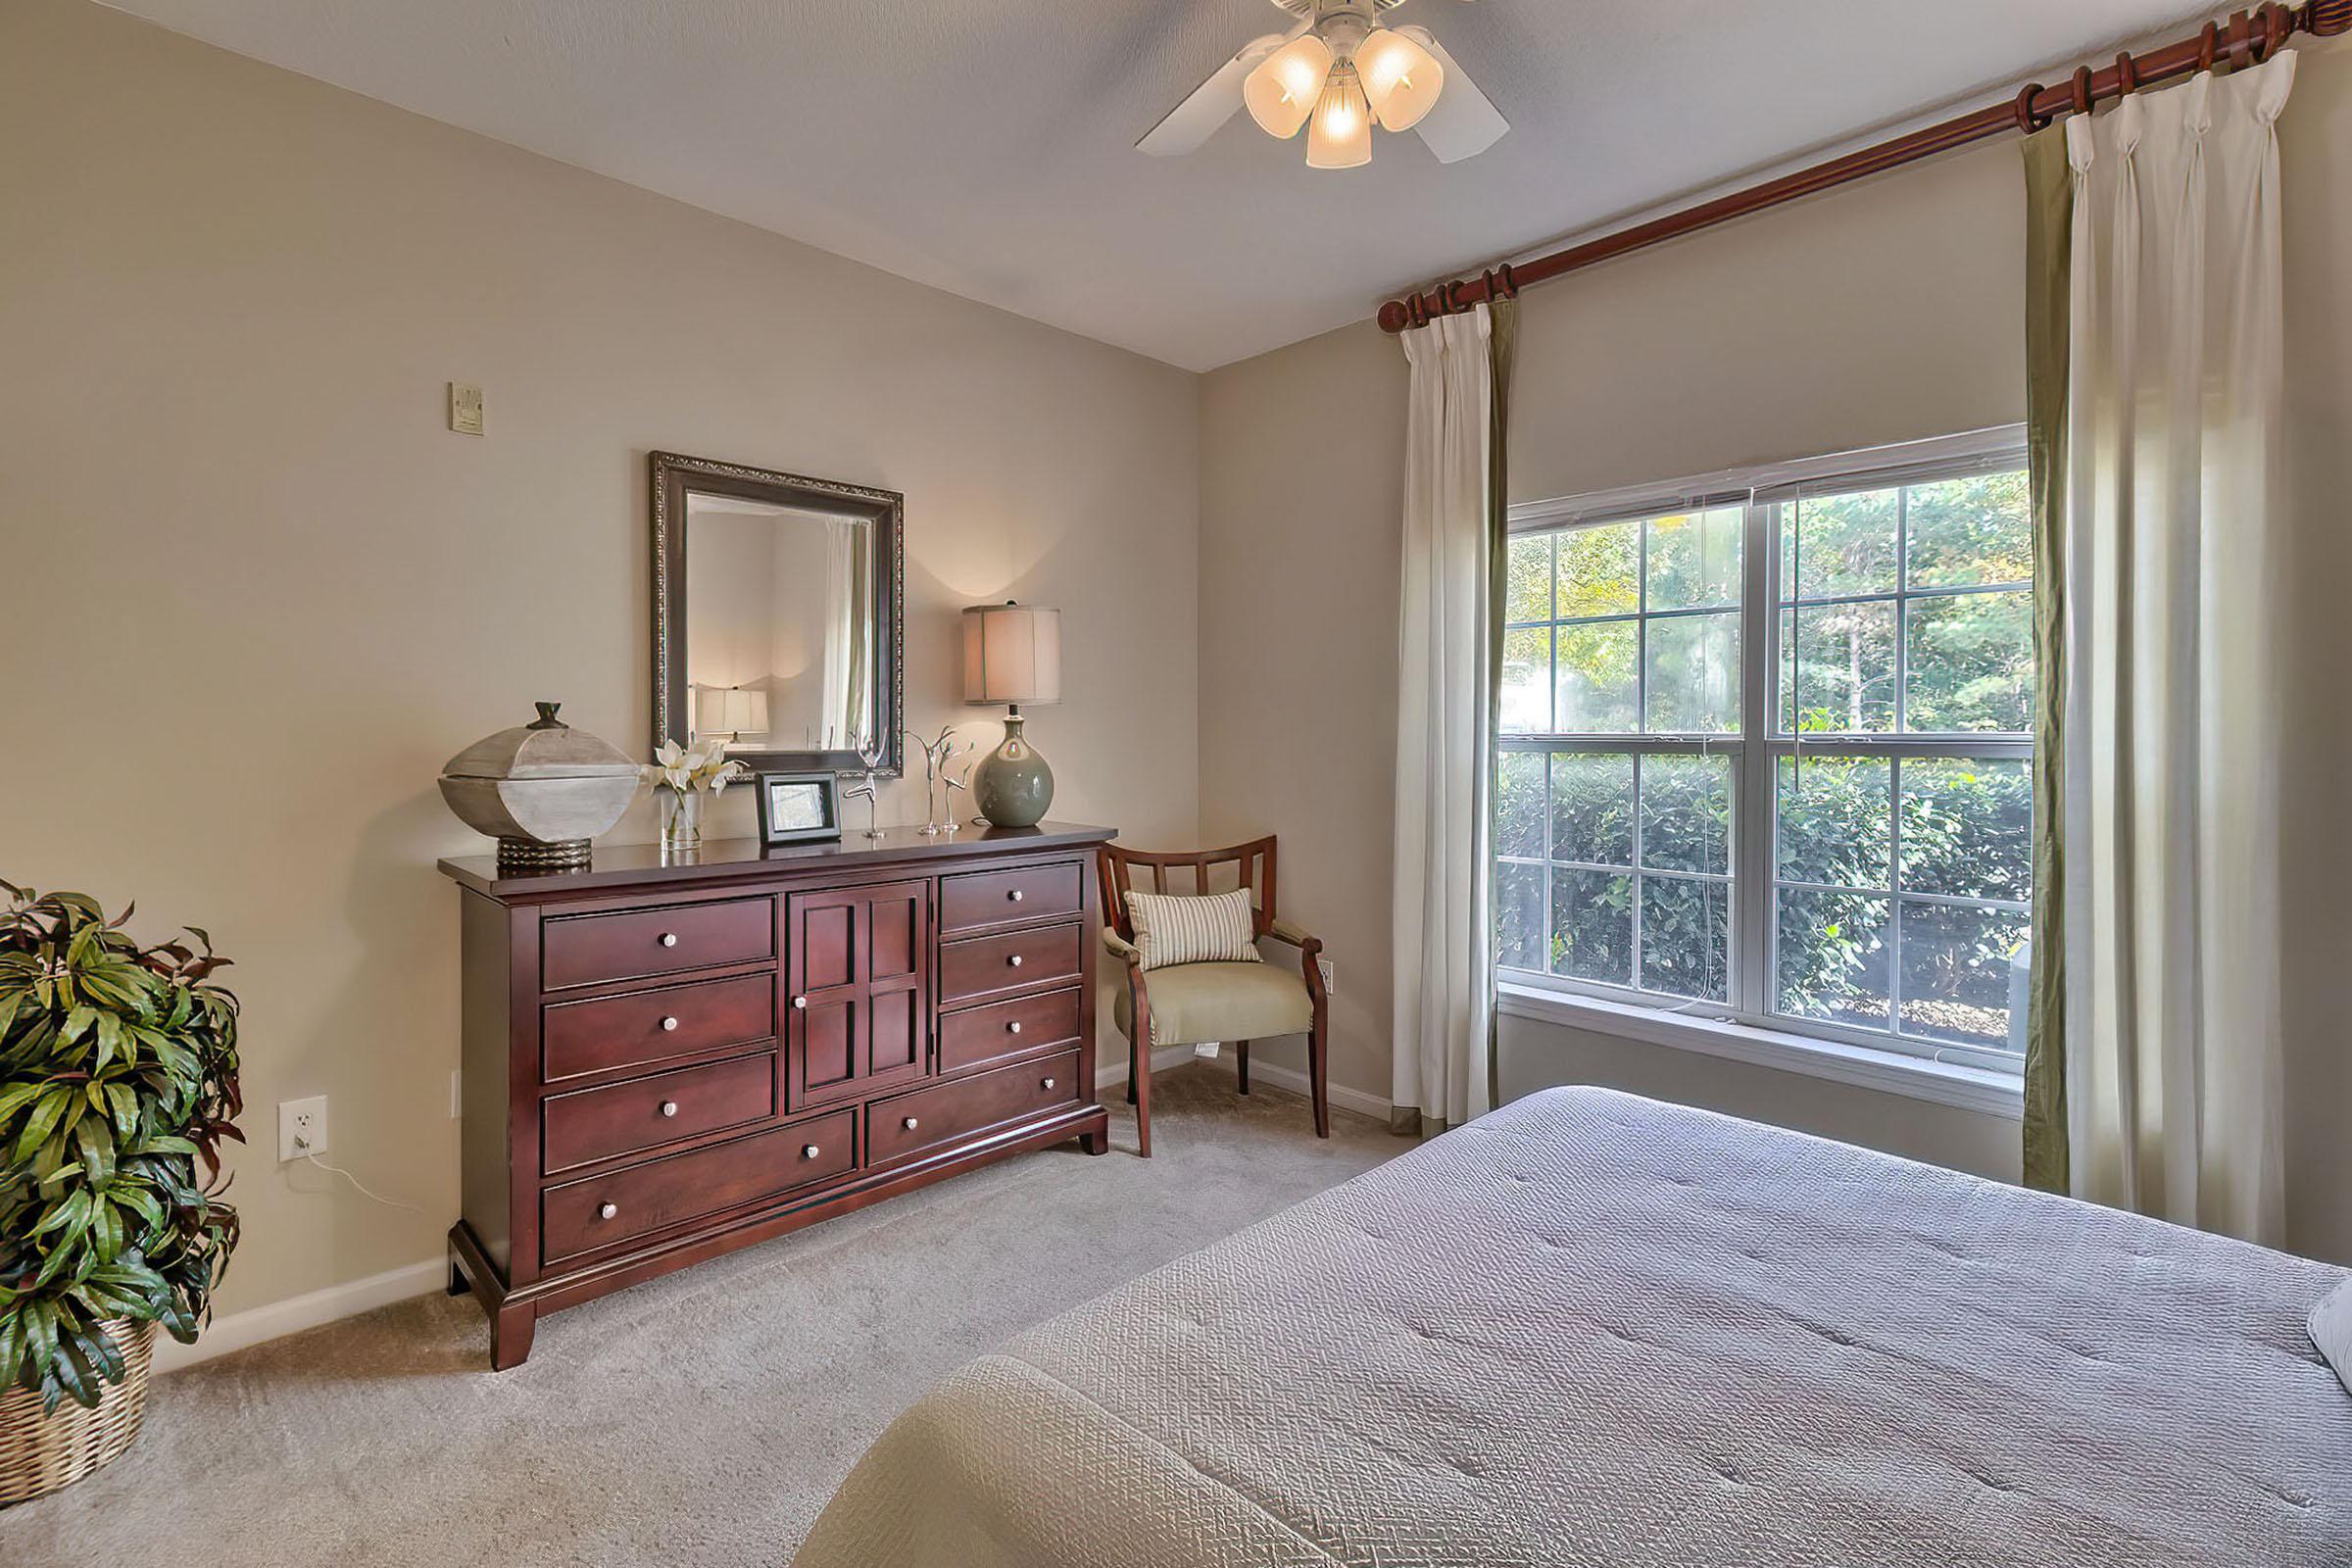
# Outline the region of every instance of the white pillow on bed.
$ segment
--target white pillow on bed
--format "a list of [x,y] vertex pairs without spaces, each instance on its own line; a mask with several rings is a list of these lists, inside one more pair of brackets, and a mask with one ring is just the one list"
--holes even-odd
[[2315,1345],[2333,1369],[2348,1392],[2352,1392],[2352,1279],[2346,1279],[2314,1306],[2308,1321],[2309,1331]]

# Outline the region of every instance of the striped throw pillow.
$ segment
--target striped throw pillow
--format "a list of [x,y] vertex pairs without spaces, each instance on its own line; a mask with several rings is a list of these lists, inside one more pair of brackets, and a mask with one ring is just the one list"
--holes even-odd
[[1208,961],[1263,961],[1254,945],[1254,919],[1250,891],[1241,889],[1213,896],[1153,895],[1129,892],[1124,896],[1143,969]]

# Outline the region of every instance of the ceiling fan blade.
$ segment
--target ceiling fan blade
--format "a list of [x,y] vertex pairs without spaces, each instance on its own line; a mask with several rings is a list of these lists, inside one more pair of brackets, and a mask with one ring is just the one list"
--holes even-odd
[[1456,163],[1487,150],[1509,129],[1508,122],[1446,49],[1427,29],[1414,26],[1397,29],[1431,52],[1446,74],[1438,101],[1412,129],[1422,137],[1442,164]]
[[1196,150],[1244,106],[1244,81],[1252,69],[1287,41],[1285,35],[1269,34],[1251,40],[1136,143],[1138,149],[1152,156],[1179,156]]

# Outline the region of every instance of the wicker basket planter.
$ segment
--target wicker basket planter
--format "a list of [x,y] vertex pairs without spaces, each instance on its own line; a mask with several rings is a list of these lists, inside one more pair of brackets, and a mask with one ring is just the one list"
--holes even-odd
[[68,1398],[45,1414],[40,1396],[18,1387],[0,1394],[0,1508],[77,1483],[120,1456],[135,1439],[142,1424],[156,1325],[152,1321],[132,1322],[117,1319],[101,1325],[123,1354],[125,1373],[122,1383],[107,1386],[96,1407],[87,1409]]

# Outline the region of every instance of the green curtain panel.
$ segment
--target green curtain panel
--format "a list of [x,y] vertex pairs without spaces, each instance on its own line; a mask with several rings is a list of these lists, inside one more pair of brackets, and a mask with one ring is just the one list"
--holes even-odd
[[2036,681],[2033,845],[2034,866],[2028,1031],[2025,1067],[2023,1174],[2027,1185],[2052,1192],[2068,1192],[2070,1164],[2064,1026],[2066,942],[2064,929],[2063,750],[2066,429],[2069,388],[2070,269],[2074,184],[2063,121],[2026,138],[2028,436],[2033,516]]

